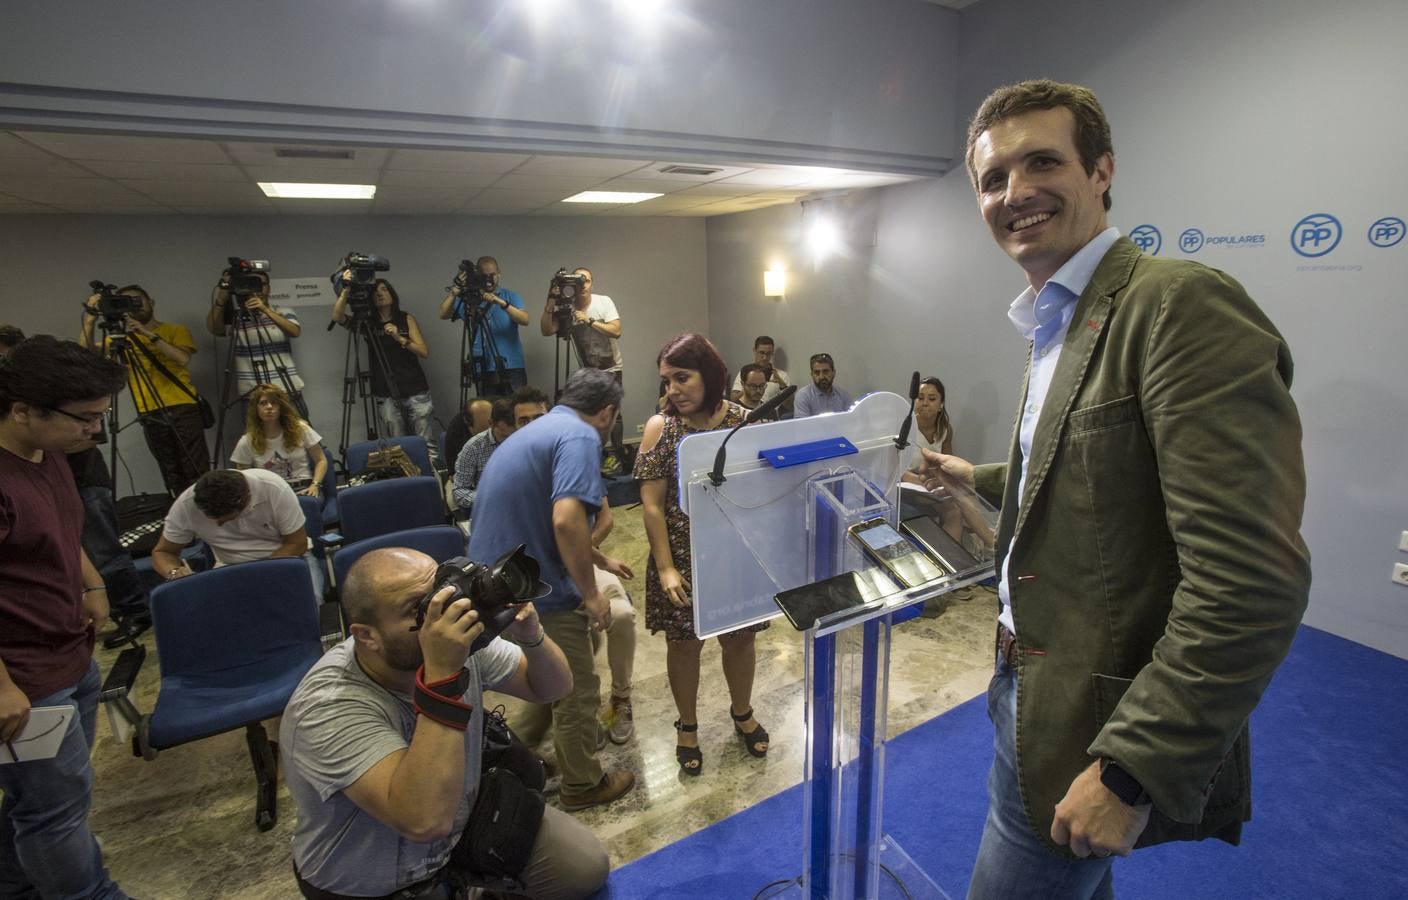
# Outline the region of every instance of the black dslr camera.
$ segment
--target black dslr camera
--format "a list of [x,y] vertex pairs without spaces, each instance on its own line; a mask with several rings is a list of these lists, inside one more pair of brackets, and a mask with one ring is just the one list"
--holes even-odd
[[374,309],[374,287],[376,280],[376,273],[388,271],[391,266],[386,258],[349,250],[330,277],[335,289],[346,289],[348,293],[348,313],[355,319],[370,318]]
[[125,316],[136,312],[141,307],[142,297],[119,293],[116,286],[92,279],[89,284],[93,292],[98,295],[97,313],[100,317],[99,326],[106,331],[125,331]]
[[553,315],[557,323],[557,331],[560,336],[567,336],[574,323],[575,304],[585,287],[586,281],[585,276],[572,273],[566,268],[559,268],[552,278],[551,286],[559,291],[554,306]]
[[453,290],[460,295],[478,299],[482,293],[492,292],[495,288],[494,277],[483,273],[474,259],[462,259],[459,264],[458,270],[453,283]]
[[477,652],[511,625],[518,611],[514,605],[544,597],[548,590],[539,581],[539,563],[525,552],[526,545],[521,544],[489,565],[476,563],[464,557],[454,557],[440,564],[436,572],[434,586],[417,604],[415,630],[421,629],[430,602],[434,595],[446,587],[453,586],[456,591],[446,600],[446,605],[462,597],[468,598],[484,626],[484,632],[471,644],[470,653]]

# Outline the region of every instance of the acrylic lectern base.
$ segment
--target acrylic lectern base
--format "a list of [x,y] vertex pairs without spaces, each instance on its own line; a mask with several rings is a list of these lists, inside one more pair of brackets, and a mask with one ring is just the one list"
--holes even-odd
[[[878,879],[878,890],[872,895],[879,900],[910,898],[917,900],[952,900],[889,834],[881,836],[879,851],[880,868]],[[831,893],[824,888],[816,892],[795,881],[776,893],[769,893],[769,897],[789,898],[825,898]],[[855,884],[855,861],[852,857],[839,859],[834,862],[834,873],[844,878],[844,884]],[[861,896],[852,892],[846,896]]]

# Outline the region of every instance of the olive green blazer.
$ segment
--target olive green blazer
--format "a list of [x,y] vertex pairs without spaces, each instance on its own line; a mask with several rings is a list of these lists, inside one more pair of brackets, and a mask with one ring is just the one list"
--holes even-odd
[[1309,597],[1309,554],[1299,534],[1305,488],[1299,416],[1289,393],[1293,362],[1282,336],[1234,279],[1193,262],[1147,257],[1123,237],[1104,256],[1077,305],[1034,436],[1024,496],[1017,496],[1021,458],[1015,426],[1008,463],[976,467],[977,489],[1001,508],[997,542],[999,572],[1010,547],[1009,585],[1019,649],[1016,741],[1023,801],[1033,830],[1054,852],[1067,852],[1049,841],[1053,811],[1078,773],[1098,757],[1113,758],[1143,785],[1156,809],[1138,845],[1216,836],[1235,844],[1250,813],[1249,716],[1290,647]]

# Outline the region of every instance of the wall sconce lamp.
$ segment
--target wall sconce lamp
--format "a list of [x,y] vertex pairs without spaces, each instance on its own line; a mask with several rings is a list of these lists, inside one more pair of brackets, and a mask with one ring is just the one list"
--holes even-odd
[[780,298],[785,295],[786,281],[786,271],[779,269],[767,270],[763,273],[764,295],[770,298]]

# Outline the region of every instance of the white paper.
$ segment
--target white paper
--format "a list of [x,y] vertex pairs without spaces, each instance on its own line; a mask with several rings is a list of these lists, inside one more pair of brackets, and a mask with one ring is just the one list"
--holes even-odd
[[14,739],[0,746],[0,764],[50,759],[56,755],[66,733],[70,721],[76,713],[74,706],[65,705],[53,707],[31,707],[29,718],[23,731]]

